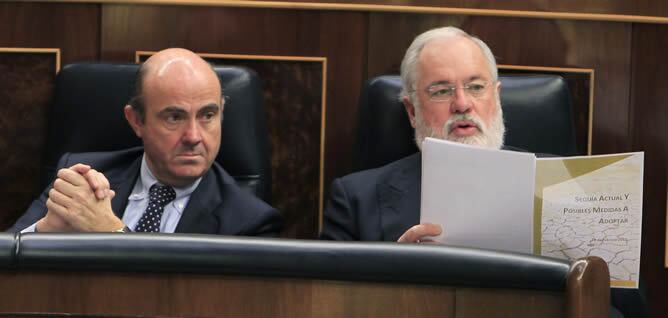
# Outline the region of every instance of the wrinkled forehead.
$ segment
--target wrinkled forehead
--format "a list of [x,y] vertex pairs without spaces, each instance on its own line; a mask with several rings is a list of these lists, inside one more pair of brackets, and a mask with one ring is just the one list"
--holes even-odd
[[[430,75],[430,80],[435,80],[447,82],[453,82],[458,81],[465,82],[477,79],[490,80],[492,79],[491,69],[489,63],[480,47],[471,40],[465,37],[458,36],[432,40],[426,44],[419,56],[418,77]],[[432,78],[433,76],[441,78]]]

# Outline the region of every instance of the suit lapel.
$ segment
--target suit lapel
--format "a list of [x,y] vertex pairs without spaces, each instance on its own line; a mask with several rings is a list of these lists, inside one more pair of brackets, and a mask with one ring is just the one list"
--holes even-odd
[[403,160],[399,166],[385,179],[377,185],[378,203],[380,213],[383,241],[396,241],[408,228],[419,223],[420,195],[421,157],[420,152]]
[[175,230],[176,233],[190,233],[213,234],[218,233],[219,221],[213,212],[222,203],[221,190],[221,186],[216,186],[217,180],[211,168],[205,175],[198,186],[192,194],[177,226]]
[[140,155],[139,158],[133,162],[128,168],[124,168],[118,175],[109,175],[110,188],[114,190],[116,194],[111,203],[112,205],[112,209],[117,216],[122,219],[126,207],[128,202],[128,198],[134,186],[139,175],[140,167],[142,158]]

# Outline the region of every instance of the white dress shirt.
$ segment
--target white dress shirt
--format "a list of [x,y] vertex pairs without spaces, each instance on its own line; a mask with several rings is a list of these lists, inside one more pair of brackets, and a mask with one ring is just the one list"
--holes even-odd
[[[132,191],[128,198],[128,202],[122,220],[133,232],[137,224],[147,207],[149,200],[149,190],[156,183],[160,184],[149,169],[146,160],[146,155],[143,154],[140,170],[140,175],[136,182]],[[160,230],[161,233],[173,233],[189,200],[192,193],[197,187],[201,181],[201,177],[190,185],[185,187],[173,187],[176,193],[175,199],[164,207],[164,211],[161,219]]]

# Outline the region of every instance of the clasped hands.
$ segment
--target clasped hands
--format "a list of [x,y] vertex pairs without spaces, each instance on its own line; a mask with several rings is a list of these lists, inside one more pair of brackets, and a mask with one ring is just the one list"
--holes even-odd
[[111,189],[108,181],[104,175],[87,165],[77,164],[69,168],[60,169],[53,184],[53,188],[49,191],[46,206],[48,210],[46,215],[38,221],[35,229],[39,232],[110,232],[124,227],[123,223],[113,212],[111,205],[111,199],[115,196],[115,192]]

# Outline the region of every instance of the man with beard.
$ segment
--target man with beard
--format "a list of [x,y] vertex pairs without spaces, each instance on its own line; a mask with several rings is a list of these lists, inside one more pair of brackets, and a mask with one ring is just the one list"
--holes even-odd
[[[410,122],[415,129],[415,140],[419,149],[426,136],[492,149],[520,150],[503,145],[505,129],[500,101],[500,85],[495,59],[489,47],[480,40],[455,27],[444,27],[425,32],[417,37],[407,50],[401,65],[402,90],[400,97],[409,116]],[[414,154],[379,168],[362,171],[334,180],[329,200],[325,209],[323,229],[320,235],[322,239],[352,241],[396,241],[402,243],[416,243],[429,241],[429,237],[440,235],[443,228],[435,224],[420,224],[421,162],[421,152]],[[622,317],[619,307],[627,317],[646,316],[645,300],[637,290],[612,289],[611,317]]]
[[[500,102],[500,85],[495,59],[491,51],[485,43],[455,27],[445,27],[425,32],[416,38],[408,49],[401,64],[401,75],[403,87],[400,97],[409,116],[410,122],[415,129],[415,138],[419,149],[426,136],[493,149],[502,149],[505,130]],[[379,168],[358,172],[333,181],[330,198],[325,209],[323,230],[321,234],[322,239],[340,240],[418,242],[441,233],[441,227],[434,224],[419,224],[421,180],[421,154],[419,152]]]

